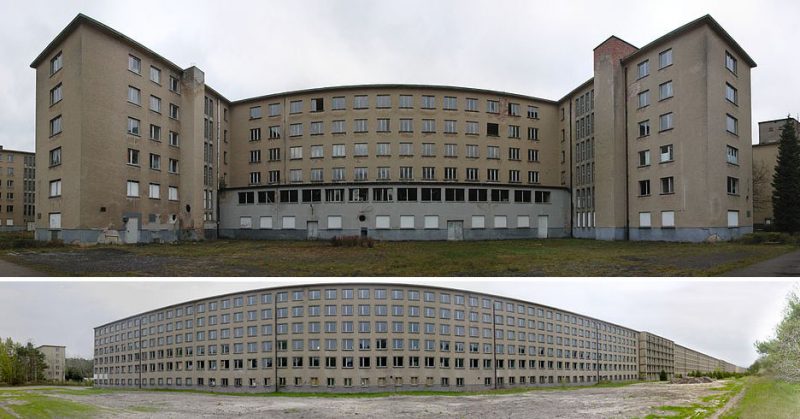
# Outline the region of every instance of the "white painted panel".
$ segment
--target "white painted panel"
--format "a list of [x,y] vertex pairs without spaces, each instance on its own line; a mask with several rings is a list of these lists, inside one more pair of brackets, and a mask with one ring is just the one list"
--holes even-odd
[[262,229],[272,229],[273,227],[273,221],[271,216],[263,216],[261,217],[260,218],[260,222],[259,227]]
[[282,229],[295,229],[295,217],[293,216],[283,216],[282,221]]
[[435,216],[424,216],[424,228],[427,229],[438,229],[439,217],[434,215]]
[[390,223],[391,217],[387,215],[380,215],[375,217],[376,227],[378,229],[389,229],[390,227]]
[[739,225],[739,212],[737,211],[728,211],[727,216],[728,223],[728,227],[738,227]]
[[639,227],[651,227],[651,213],[649,212],[640,212],[639,215]]
[[527,215],[519,215],[521,216],[517,216],[517,227],[520,228],[529,228],[530,226],[530,217]]
[[240,219],[240,228],[244,229],[248,229],[252,228],[252,217],[248,216],[241,216]]
[[507,217],[503,215],[501,216],[495,216],[494,219],[494,228],[507,228]]
[[472,228],[485,228],[485,217],[481,215],[482,216],[472,216],[471,225]]
[[404,215],[400,217],[400,228],[403,229],[411,229],[415,228],[415,222],[414,218],[416,218],[412,215]]
[[340,216],[328,216],[327,223],[328,229],[341,229],[342,227],[342,217]]

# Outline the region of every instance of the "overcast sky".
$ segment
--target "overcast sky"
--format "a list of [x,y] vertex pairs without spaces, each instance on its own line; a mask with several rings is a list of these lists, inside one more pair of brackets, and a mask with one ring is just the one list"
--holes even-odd
[[789,0],[742,1],[673,0],[666,2],[631,0],[619,1],[573,0],[551,1],[412,0],[394,1],[354,0],[302,1],[137,1],[135,9],[129,2],[80,0],[42,1],[0,0],[0,123],[0,144],[12,149],[34,150],[34,101],[35,73],[28,65],[78,13],[84,13],[129,36],[184,68],[195,65],[206,72],[206,82],[231,100],[297,89],[347,84],[382,83],[441,84],[500,90],[557,100],[592,76],[592,49],[613,34],[639,47],[698,17],[710,13],[759,64],[752,74],[752,105],[754,130],[757,122],[799,113],[796,30],[800,2]]
[[[392,280],[376,279],[369,282],[421,283],[490,293],[548,305],[604,320],[637,330],[651,332],[707,354],[747,367],[758,357],[752,343],[771,337],[785,307],[786,297],[791,290],[800,291],[800,283],[783,281],[757,280],[753,281],[658,279],[624,279],[484,280],[410,279]],[[65,345],[68,356],[92,357],[94,327],[129,316],[168,305],[225,293],[288,284],[318,283],[325,280],[307,279],[284,281],[219,282],[161,282],[146,280],[134,282],[0,282],[0,338],[10,337],[24,343]]]

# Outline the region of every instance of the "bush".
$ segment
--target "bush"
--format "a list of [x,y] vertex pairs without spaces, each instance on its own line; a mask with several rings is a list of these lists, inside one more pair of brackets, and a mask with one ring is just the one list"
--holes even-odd
[[667,373],[663,370],[661,370],[659,376],[659,380],[662,381],[667,381],[668,379]]
[[355,236],[334,236],[331,240],[331,245],[334,247],[364,247],[373,248],[375,244],[375,240],[369,237]]
[[791,234],[779,232],[758,232],[754,233],[746,234],[736,241],[746,244],[785,244],[796,245],[800,244],[800,238]]

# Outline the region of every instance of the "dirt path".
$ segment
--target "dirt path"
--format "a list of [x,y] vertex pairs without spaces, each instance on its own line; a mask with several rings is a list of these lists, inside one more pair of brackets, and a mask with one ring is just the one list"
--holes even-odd
[[49,276],[44,273],[25,267],[12,263],[0,258],[0,277],[36,277]]
[[653,407],[664,405],[683,405],[697,402],[699,398],[717,393],[711,389],[718,387],[719,383],[676,385],[656,383],[645,383],[619,387],[540,391],[508,395],[450,396],[397,396],[378,398],[337,398],[232,396],[191,393],[137,391],[82,395],[52,393],[50,395],[97,406],[117,417],[130,418],[151,417],[155,415],[176,418],[247,417],[336,418],[357,416],[361,418],[410,418],[414,417],[455,418],[619,418],[642,417],[653,412]]

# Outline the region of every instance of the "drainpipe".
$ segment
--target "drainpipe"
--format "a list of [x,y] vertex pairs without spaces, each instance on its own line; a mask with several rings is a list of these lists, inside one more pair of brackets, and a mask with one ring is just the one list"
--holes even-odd
[[628,110],[627,105],[628,105],[627,82],[627,66],[623,70],[623,81],[625,82],[624,89],[625,87],[624,98],[624,123],[625,127],[624,131],[625,135],[625,206],[626,210],[625,237],[625,241],[630,241],[630,209],[629,186],[630,181],[629,166],[629,145],[628,122]]

